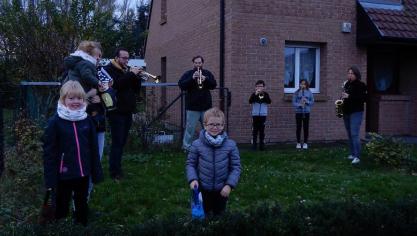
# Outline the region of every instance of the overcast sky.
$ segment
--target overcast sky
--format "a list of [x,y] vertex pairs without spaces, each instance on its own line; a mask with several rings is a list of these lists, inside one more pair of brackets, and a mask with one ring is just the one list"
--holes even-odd
[[[129,4],[130,8],[132,8],[136,6],[136,4],[137,4],[141,1],[139,0],[129,0]],[[116,0],[116,3],[120,5],[123,3],[123,0]],[[145,3],[150,1],[148,0],[144,0]]]

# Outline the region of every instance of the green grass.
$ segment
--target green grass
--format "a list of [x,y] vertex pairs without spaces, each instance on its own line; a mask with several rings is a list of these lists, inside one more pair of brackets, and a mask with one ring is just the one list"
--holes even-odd
[[[404,170],[399,170],[384,168],[376,165],[364,155],[361,164],[353,167],[346,158],[348,154],[346,149],[339,147],[332,147],[312,148],[307,151],[299,151],[283,147],[271,148],[265,152],[241,151],[242,173],[239,185],[231,194],[228,207],[232,211],[247,210],[263,203],[278,203],[285,209],[301,201],[307,204],[330,201],[347,201],[352,199],[362,202],[394,201],[403,198],[417,197],[417,177]],[[100,223],[111,223],[123,225],[129,225],[141,223],[155,217],[165,217],[173,214],[188,216],[190,192],[185,177],[185,154],[177,152],[162,152],[155,154],[133,154],[125,156],[123,162],[125,177],[120,183],[114,183],[107,177],[105,181],[95,187],[90,206],[93,212],[100,212],[100,218],[93,214],[93,221]],[[107,169],[107,161],[103,160],[103,168]]]

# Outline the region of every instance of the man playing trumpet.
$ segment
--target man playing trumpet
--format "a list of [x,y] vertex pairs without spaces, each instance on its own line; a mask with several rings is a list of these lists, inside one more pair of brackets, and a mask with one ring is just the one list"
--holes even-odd
[[216,88],[217,84],[212,73],[209,70],[203,69],[204,60],[202,56],[196,56],[192,59],[193,65],[193,69],[185,72],[182,76],[178,83],[181,90],[186,92],[185,98],[186,120],[186,128],[184,134],[182,148],[187,152],[191,146],[193,139],[197,122],[199,121],[202,126],[204,112],[212,107],[212,99],[210,91]]
[[113,81],[112,87],[116,90],[116,107],[114,110],[108,111],[107,115],[109,120],[112,141],[111,146],[109,160],[109,170],[111,178],[116,181],[119,181],[123,175],[121,165],[123,151],[123,147],[125,146],[130,128],[132,123],[132,115],[136,110],[136,98],[140,92],[141,84],[141,79],[139,76],[142,71],[139,67],[128,67],[129,55],[128,49],[120,48],[116,50],[115,57],[108,65],[103,68],[109,74]]

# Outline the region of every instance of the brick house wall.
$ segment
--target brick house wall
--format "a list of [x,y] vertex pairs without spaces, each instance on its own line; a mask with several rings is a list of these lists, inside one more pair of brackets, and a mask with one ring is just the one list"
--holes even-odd
[[[232,103],[229,116],[229,135],[240,143],[249,143],[251,138],[251,108],[248,101],[256,80],[261,79],[265,80],[268,92],[272,100],[267,121],[266,142],[280,142],[295,141],[295,120],[291,100],[292,94],[284,94],[284,51],[286,42],[302,42],[320,45],[320,93],[315,95],[316,102],[311,113],[310,128],[310,139],[314,141],[324,141],[346,139],[343,121],[335,116],[334,101],[340,97],[340,88],[347,75],[347,68],[351,65],[358,65],[361,70],[364,82],[366,79],[366,48],[359,48],[356,44],[356,1],[351,0],[331,1],[288,1],[278,0],[274,1],[258,0],[226,0],[225,85],[232,91]],[[145,58],[148,71],[159,71],[161,57],[167,57],[167,82],[177,82],[184,71],[192,67],[191,58],[199,53],[205,57],[205,67],[213,72],[218,82],[219,68],[219,35],[220,31],[219,18],[219,1],[189,1],[183,0],[167,1],[167,16],[166,23],[160,24],[161,0],[154,0],[153,5]],[[341,33],[342,22],[352,22],[352,33]],[[258,42],[262,36],[268,39],[267,43],[264,47]],[[169,89],[167,97],[171,97],[180,90]],[[218,98],[216,91],[213,97]],[[366,125],[362,125],[363,132]]]

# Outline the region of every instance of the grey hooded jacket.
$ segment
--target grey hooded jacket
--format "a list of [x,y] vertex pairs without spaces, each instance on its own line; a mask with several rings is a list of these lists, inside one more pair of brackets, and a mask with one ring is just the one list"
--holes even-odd
[[239,180],[241,169],[239,152],[235,142],[232,140],[226,137],[220,147],[211,146],[207,141],[204,135],[204,129],[200,133],[199,138],[193,142],[188,155],[186,163],[186,171],[187,179],[189,183],[194,180],[198,180],[200,188],[209,191],[220,191],[225,185],[229,185],[230,187],[235,188]]

